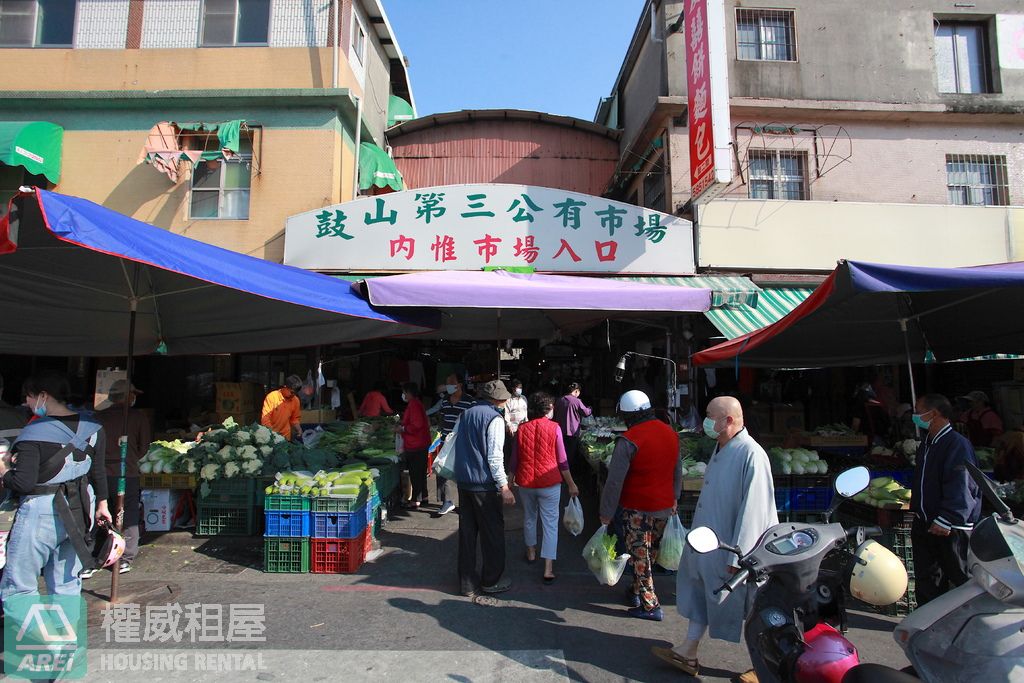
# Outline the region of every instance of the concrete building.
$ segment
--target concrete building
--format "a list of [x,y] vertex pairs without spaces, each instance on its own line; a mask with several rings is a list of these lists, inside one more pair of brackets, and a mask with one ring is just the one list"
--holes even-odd
[[[829,271],[839,258],[939,266],[974,265],[1024,259],[1024,79],[1024,16],[1018,3],[1002,0],[956,3],[933,0],[908,5],[871,0],[856,4],[798,0],[788,2],[725,0],[725,11],[734,181],[719,198],[698,207],[697,266],[705,270],[796,273]],[[600,103],[594,121],[622,131],[619,164],[607,191],[613,197],[679,214],[690,199],[685,47],[683,29],[684,0],[650,0],[642,13],[611,94]]]
[[4,92],[0,92],[0,140],[17,149],[20,122],[40,121],[54,124],[60,158],[55,175],[42,179],[31,158],[0,152],[0,197],[5,201],[22,184],[35,184],[85,198],[144,221],[220,246],[277,261],[282,260],[284,218],[302,211],[347,200],[356,194],[357,149],[368,149],[386,162],[384,132],[396,116],[413,117],[415,109],[404,58],[379,0],[80,0],[56,3],[36,0],[0,8],[0,58],[4,65]]

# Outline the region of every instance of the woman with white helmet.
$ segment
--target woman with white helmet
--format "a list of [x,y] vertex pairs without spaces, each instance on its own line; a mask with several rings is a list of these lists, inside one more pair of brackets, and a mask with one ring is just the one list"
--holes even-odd
[[622,395],[617,408],[628,429],[617,441],[608,467],[609,471],[601,501],[600,514],[602,524],[609,524],[615,519],[623,533],[625,543],[632,560],[634,579],[627,592],[628,614],[633,617],[657,621],[663,620],[663,612],[654,589],[652,564],[667,522],[676,512],[682,479],[678,436],[672,428],[656,418],[648,396],[641,391],[631,390]]

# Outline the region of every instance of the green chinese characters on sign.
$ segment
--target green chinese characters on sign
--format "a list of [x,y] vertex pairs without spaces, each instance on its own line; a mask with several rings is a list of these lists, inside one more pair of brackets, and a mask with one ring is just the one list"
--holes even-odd
[[643,215],[638,216],[636,224],[633,227],[637,230],[634,236],[642,236],[646,239],[655,244],[659,243],[665,237],[666,229],[660,222],[660,215],[656,214],[648,215],[646,222]]
[[416,218],[424,219],[428,225],[433,218],[438,218],[444,215],[446,211],[445,207],[441,205],[445,197],[445,193],[427,193],[423,194],[416,193],[415,200],[421,203],[417,208]]
[[623,223],[622,216],[628,213],[626,210],[617,208],[609,204],[606,209],[594,212],[596,216],[601,217],[601,228],[608,228],[610,236],[614,236],[615,230],[621,227]]
[[575,200],[567,197],[565,201],[553,204],[554,208],[559,209],[554,218],[562,218],[563,227],[570,227],[575,230],[579,228],[581,223],[580,208],[586,206],[586,202]]
[[316,238],[331,237],[340,237],[346,240],[351,240],[355,236],[345,233],[345,222],[347,218],[346,214],[340,210],[335,210],[332,214],[329,210],[325,210],[316,215],[317,223],[317,231]]
[[522,202],[517,197],[505,212],[510,213],[515,209],[516,213],[512,220],[515,222],[520,222],[527,221],[532,223],[534,220],[534,216],[532,212],[539,212],[544,210],[539,206],[526,194],[521,194]]
[[462,218],[489,217],[494,218],[494,212],[485,209],[484,201],[488,196],[484,193],[467,195],[468,207],[471,211],[461,213]]
[[369,212],[364,213],[364,225],[371,225],[379,223],[388,223],[393,226],[397,221],[397,210],[391,210],[385,214],[385,200],[381,198],[376,198],[375,203],[375,214],[373,215]]

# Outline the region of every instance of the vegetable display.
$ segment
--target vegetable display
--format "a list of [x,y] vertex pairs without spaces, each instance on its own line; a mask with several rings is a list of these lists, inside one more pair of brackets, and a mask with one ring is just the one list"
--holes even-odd
[[823,475],[828,473],[828,466],[826,462],[821,460],[817,452],[801,448],[785,449],[777,447],[769,449],[768,453],[774,473],[786,475]]
[[880,508],[900,508],[909,503],[911,496],[911,491],[905,488],[897,481],[891,477],[878,477],[871,479],[869,488],[853,497],[855,501]]
[[337,470],[321,470],[315,473],[287,471],[278,473],[273,484],[265,488],[265,494],[296,495],[319,497],[339,497],[357,498],[368,491],[370,485],[380,473],[374,469],[367,469],[360,465],[355,465]]

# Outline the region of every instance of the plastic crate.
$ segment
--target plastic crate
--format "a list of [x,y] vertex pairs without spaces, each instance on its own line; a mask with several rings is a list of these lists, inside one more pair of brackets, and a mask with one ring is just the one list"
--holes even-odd
[[272,475],[260,476],[255,479],[255,485],[254,496],[257,508],[266,508],[266,500],[271,494],[266,494],[266,488],[274,484],[276,478]]
[[360,568],[365,558],[369,530],[364,530],[363,534],[351,539],[325,539],[315,538],[310,540],[310,556],[311,572],[323,574],[354,573]]
[[264,510],[269,511],[275,510],[282,511],[310,511],[311,507],[311,499],[307,496],[285,495],[273,494],[265,497],[264,506]]
[[222,479],[209,482],[210,490],[206,496],[202,495],[201,486],[198,496],[198,501],[201,505],[211,507],[248,508],[253,507],[254,503],[255,480],[250,478],[237,478],[233,479]]
[[827,509],[832,501],[834,493],[833,488],[817,487],[810,488],[794,488],[789,490],[789,509],[793,511],[823,511]]
[[167,489],[188,490],[195,489],[197,484],[196,476],[193,474],[149,474],[142,473],[140,476],[140,489]]
[[309,537],[311,529],[310,513],[306,511],[265,511],[265,530],[264,535],[268,537]]
[[308,573],[310,569],[310,538],[275,538],[269,537],[264,539],[264,571],[270,573]]
[[312,512],[312,537],[320,539],[326,538],[335,539],[349,539],[359,536],[367,527],[369,522],[368,515],[364,508],[353,512]]
[[208,506],[201,503],[197,509],[196,536],[244,536],[253,535],[254,527],[253,510],[251,506],[239,507]]
[[790,495],[791,489],[787,487],[778,487],[774,489],[775,499],[775,505],[777,510],[781,517],[782,514],[790,509]]
[[310,510],[315,513],[320,512],[353,512],[362,508],[366,503],[368,498],[367,494],[363,493],[358,498],[344,497],[315,497],[310,499]]

